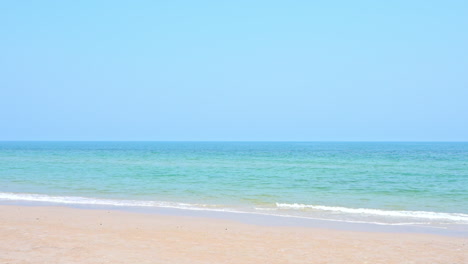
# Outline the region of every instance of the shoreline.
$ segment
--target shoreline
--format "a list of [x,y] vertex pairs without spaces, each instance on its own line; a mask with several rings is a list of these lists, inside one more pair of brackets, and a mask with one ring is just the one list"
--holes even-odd
[[103,205],[81,204],[66,204],[47,202],[21,201],[0,201],[0,205],[35,207],[55,207],[72,208],[84,210],[108,210],[142,214],[163,215],[167,216],[198,217],[219,220],[225,220],[260,226],[285,227],[315,228],[348,231],[369,232],[400,233],[428,234],[455,237],[468,238],[468,230],[466,225],[454,225],[449,229],[444,227],[410,224],[386,224],[336,220],[309,218],[297,216],[286,216],[269,214],[265,214],[254,212],[229,211],[201,210],[154,206],[150,207],[126,206]]
[[0,205],[0,263],[7,263],[151,263],[395,263],[466,263],[468,259],[468,238],[452,237],[431,234],[382,232],[341,230],[324,227],[313,227],[266,225],[260,225],[233,220],[199,216],[173,215],[115,210],[45,206]]

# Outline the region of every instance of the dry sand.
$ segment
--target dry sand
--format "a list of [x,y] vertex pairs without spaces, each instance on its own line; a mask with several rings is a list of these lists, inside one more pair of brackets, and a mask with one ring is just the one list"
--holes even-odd
[[342,263],[350,264],[355,263],[421,263],[428,264],[432,263],[463,264],[468,263],[468,238],[460,238],[421,234],[404,234],[343,231],[297,227],[278,227],[250,225],[227,220],[193,217],[146,214],[115,211],[95,210],[55,207],[0,206],[0,264],[25,263],[133,263],[137,264],[150,263]]

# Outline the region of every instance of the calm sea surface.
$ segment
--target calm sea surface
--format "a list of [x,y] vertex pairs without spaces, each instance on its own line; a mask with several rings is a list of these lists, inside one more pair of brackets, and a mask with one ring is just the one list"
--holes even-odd
[[447,226],[452,225],[468,225],[468,143],[390,143],[308,142],[0,142],[0,201],[23,201],[68,204],[86,204],[149,207],[170,207],[187,209],[241,212],[357,222],[388,224],[406,224]]

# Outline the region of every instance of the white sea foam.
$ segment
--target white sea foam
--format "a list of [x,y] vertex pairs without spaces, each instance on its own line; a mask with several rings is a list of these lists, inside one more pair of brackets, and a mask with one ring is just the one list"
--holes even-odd
[[[161,201],[139,200],[124,200],[70,196],[53,196],[41,194],[23,193],[14,193],[0,192],[0,201],[18,201],[48,203],[58,204],[112,206],[121,207],[139,207],[170,208],[190,210],[225,212],[245,214],[254,214],[308,219],[325,220],[358,223],[367,223],[389,225],[407,225],[428,224],[432,221],[464,224],[468,224],[468,214],[445,213],[416,211],[390,211],[374,209],[337,207],[317,205],[298,204],[276,203],[276,207],[271,207],[251,208],[254,210],[243,209],[241,210],[214,205],[204,204],[195,204]],[[400,218],[401,221],[392,221],[390,222],[373,219],[347,219],[347,217],[336,219],[332,215],[337,213],[341,213],[345,215],[364,216],[381,216],[387,218]],[[295,211],[309,209],[320,214],[305,215],[289,214],[287,211],[291,210]],[[414,219],[416,222],[408,222],[407,219]],[[280,212],[282,208],[286,210],[285,212]],[[332,214],[328,215],[322,214],[323,212]]]
[[276,203],[277,208],[282,209],[303,210],[307,209],[309,210],[326,212],[358,215],[377,216],[400,218],[408,218],[425,220],[446,221],[463,224],[468,224],[468,214],[456,213],[431,212],[425,211],[398,211],[386,210],[363,208],[359,208],[337,207],[333,206],[313,205],[293,203],[294,204],[282,203]]
[[0,200],[15,201],[43,202],[48,203],[79,205],[96,205],[111,206],[134,207],[155,207],[172,208],[194,210],[226,211],[231,211],[223,208],[215,208],[211,205],[199,204],[192,204],[172,202],[160,201],[136,200],[122,200],[98,198],[94,198],[74,196],[52,196],[40,194],[20,193],[6,193],[0,192]]

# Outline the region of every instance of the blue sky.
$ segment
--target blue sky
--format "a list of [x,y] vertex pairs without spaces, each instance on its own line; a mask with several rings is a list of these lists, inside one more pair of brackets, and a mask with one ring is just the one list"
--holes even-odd
[[468,141],[468,1],[170,1],[3,1],[0,5],[0,99],[0,140],[278,140],[313,141]]

